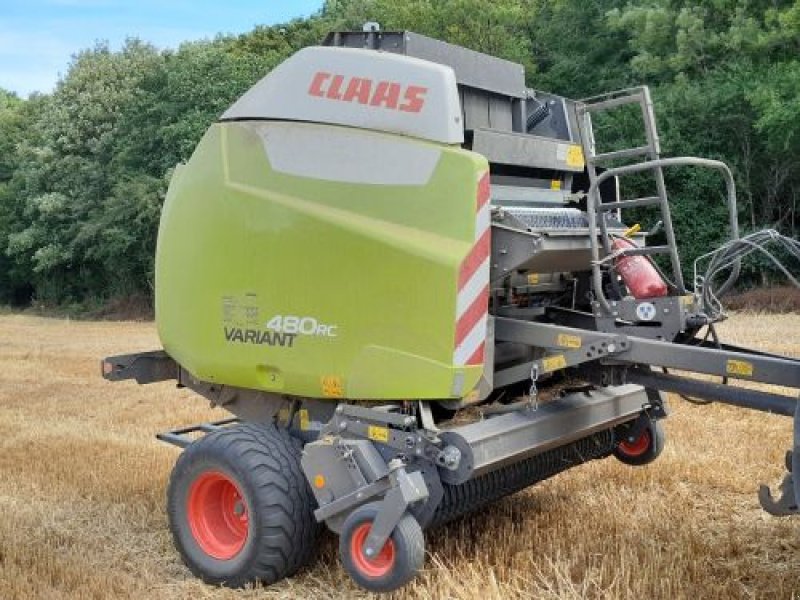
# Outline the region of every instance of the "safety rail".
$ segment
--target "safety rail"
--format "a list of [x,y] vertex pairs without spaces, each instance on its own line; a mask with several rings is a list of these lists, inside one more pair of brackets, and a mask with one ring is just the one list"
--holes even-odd
[[[689,157],[661,159],[660,144],[651,96],[647,85],[609,93],[581,100],[577,106],[583,148],[590,185],[587,196],[587,209],[592,257],[593,289],[596,298],[607,313],[613,312],[603,290],[601,265],[615,257],[669,255],[672,273],[672,288],[679,296],[686,293],[663,171],[666,166],[699,166],[721,170],[726,181],[732,237],[738,239],[735,187],[731,173],[726,165],[718,161]],[[606,228],[605,212],[658,205],[666,239],[666,245],[641,248],[635,247],[612,250],[610,237]],[[631,105],[640,106],[647,144],[640,146],[597,154],[591,114]],[[657,195],[624,200],[602,203],[599,185],[610,178],[651,170],[655,180]],[[600,174],[597,168],[599,163],[633,158],[645,155],[645,161],[617,167],[603,168]],[[730,276],[720,289],[723,294],[735,281],[740,270],[737,261]],[[622,294],[619,283],[612,277],[611,285],[617,293]],[[604,257],[600,257],[599,243],[603,243]],[[598,214],[601,237],[598,241]]]
[[[595,177],[590,186],[587,198],[587,213],[591,247],[593,286],[595,297],[607,312],[611,312],[611,307],[603,291],[599,237],[608,256],[612,253],[608,243],[608,235],[605,218],[597,218],[598,212],[604,212],[604,205],[600,202],[599,185],[610,178],[629,174],[678,166],[694,166],[714,169],[721,172],[726,184],[727,199],[731,239],[739,239],[735,183],[729,167],[721,161],[692,157],[676,157],[653,160],[609,169]],[[652,255],[670,253],[672,249],[669,245],[639,248],[627,248],[614,251],[614,256]],[[733,262],[731,274],[716,293],[720,295],[725,293],[737,279],[740,271],[740,260]],[[675,239],[671,221],[665,220],[664,224],[668,239]]]

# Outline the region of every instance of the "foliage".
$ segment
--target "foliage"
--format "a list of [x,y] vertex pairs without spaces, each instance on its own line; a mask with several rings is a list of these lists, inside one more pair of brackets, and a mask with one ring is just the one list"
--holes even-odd
[[[174,164],[187,160],[204,131],[235,98],[296,49],[318,42],[331,28],[359,28],[364,21],[379,21],[385,29],[408,29],[525,64],[529,85],[578,98],[641,83],[651,85],[666,155],[697,155],[723,159],[734,167],[739,191],[740,221],[747,230],[772,226],[797,237],[800,226],[800,117],[800,1],[774,0],[605,0],[589,3],[572,0],[327,0],[318,15],[284,24],[258,27],[246,34],[184,44],[175,50],[160,50],[133,38],[116,52],[103,43],[78,53],[53,93],[22,99],[0,89],[0,303],[42,302],[60,305],[151,292],[155,239],[160,209]],[[684,168],[667,174],[687,278],[694,258],[721,243],[727,234],[721,182],[716,174]],[[608,124],[619,142],[632,136],[634,118]],[[768,265],[752,263],[744,275],[751,281],[769,277]],[[638,192],[642,182],[628,183],[625,194]],[[640,213],[644,226],[652,225],[652,214]]]

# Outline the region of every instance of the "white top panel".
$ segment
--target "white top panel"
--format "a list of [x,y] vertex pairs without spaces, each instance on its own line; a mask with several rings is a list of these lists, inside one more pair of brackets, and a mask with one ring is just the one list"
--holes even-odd
[[249,90],[222,115],[222,119],[260,119],[295,120],[336,124],[396,133],[451,144],[463,144],[461,110],[454,72],[450,67],[401,55],[371,50],[327,47],[308,47],[298,52],[278,66]]
[[262,122],[239,125],[254,128],[261,138],[271,167],[275,171],[296,176],[339,182],[381,185],[426,185],[430,180],[441,156],[441,147],[396,136],[348,128],[317,124],[281,122]]

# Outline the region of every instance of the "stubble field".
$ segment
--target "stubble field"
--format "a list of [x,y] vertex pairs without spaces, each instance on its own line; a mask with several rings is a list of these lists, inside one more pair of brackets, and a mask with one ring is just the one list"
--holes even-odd
[[[106,355],[158,348],[154,325],[147,323],[78,322],[18,315],[0,315],[0,599],[101,598],[351,598],[365,595],[351,584],[338,564],[334,536],[324,535],[316,561],[298,576],[270,587],[236,591],[207,587],[192,577],[172,547],[164,511],[166,482],[178,450],[155,441],[154,432],[225,415],[208,409],[205,401],[168,383],[143,386],[107,383],[100,378],[98,360]],[[789,598],[800,596],[800,519],[776,519],[761,512],[755,495],[759,481],[776,485],[782,476],[783,455],[791,440],[791,420],[721,406],[699,407],[671,398],[672,414],[667,421],[668,447],[657,463],[636,470],[610,459],[587,464],[504,500],[485,511],[428,533],[425,572],[395,598],[717,598]],[[800,315],[738,315],[720,329],[725,340],[800,357]]]

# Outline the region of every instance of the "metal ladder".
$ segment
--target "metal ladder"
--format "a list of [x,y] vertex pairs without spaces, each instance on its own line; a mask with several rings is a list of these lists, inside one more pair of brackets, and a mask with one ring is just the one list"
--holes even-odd
[[[727,166],[719,161],[689,157],[662,159],[652,100],[648,86],[641,86],[584,99],[578,102],[577,113],[581,135],[581,139],[590,186],[587,196],[587,212],[591,249],[594,295],[607,312],[612,312],[602,288],[602,272],[603,260],[613,254],[618,257],[641,255],[652,256],[662,254],[669,255],[675,294],[682,295],[686,293],[663,172],[664,167],[689,165],[707,167],[721,171],[726,180],[732,237],[738,238],[738,225],[736,211],[735,188],[732,176]],[[666,245],[630,248],[613,251],[607,229],[606,212],[646,206],[659,206],[666,239]],[[597,154],[591,114],[636,104],[640,106],[647,144],[641,146]],[[652,171],[658,195],[603,203],[600,194],[600,184],[612,177],[627,175],[645,171]],[[642,157],[645,161],[614,168],[608,168],[598,175],[597,167],[618,159],[632,159]],[[600,243],[604,251],[601,258]]]

